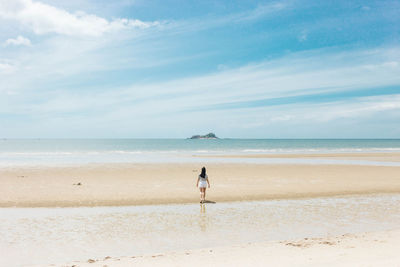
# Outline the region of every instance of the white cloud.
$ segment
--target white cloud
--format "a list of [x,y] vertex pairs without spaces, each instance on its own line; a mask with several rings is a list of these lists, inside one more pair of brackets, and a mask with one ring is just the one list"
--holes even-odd
[[238,21],[252,20],[256,20],[270,14],[274,14],[279,11],[286,9],[288,6],[288,2],[287,4],[285,0],[280,2],[275,2],[268,4],[263,5],[259,5],[256,9],[249,11],[251,12],[247,12],[240,14],[236,14],[235,16],[235,20]]
[[[38,81],[58,78],[61,82],[75,71],[82,72],[99,66],[110,67],[103,63],[103,58],[95,58],[100,53],[93,53],[94,58],[86,59],[80,55],[92,50],[91,46],[100,43],[95,40],[83,41],[79,39],[76,44],[80,49],[71,54],[64,54],[65,58],[52,57],[45,61],[35,58],[34,62],[41,63],[23,74],[24,79],[0,79],[0,89],[16,90],[17,95],[0,98],[0,111],[19,114],[29,114],[43,121],[66,118],[70,121],[80,120],[83,128],[87,125],[109,125],[122,128],[128,122],[132,125],[143,125],[143,131],[162,124],[175,125],[179,128],[183,123],[189,130],[199,124],[214,125],[217,133],[243,127],[249,129],[272,129],[278,129],[274,136],[280,137],[278,130],[287,125],[302,125],[304,134],[296,137],[313,135],[319,131],[319,124],[329,126],[331,122],[349,123],[358,118],[369,120],[383,114],[400,114],[399,97],[391,97],[352,98],[330,103],[297,103],[253,108],[224,110],[205,110],[203,106],[240,101],[255,101],[262,99],[285,97],[327,92],[343,92],[351,90],[381,87],[400,84],[400,69],[397,65],[400,60],[400,49],[396,47],[385,47],[369,50],[356,50],[343,52],[328,49],[294,53],[278,59],[260,62],[233,69],[223,69],[215,73],[166,81],[149,82],[120,88],[113,86],[107,89],[97,90],[41,89]],[[11,65],[25,66],[28,64],[3,61],[9,65],[5,68],[10,69]],[[127,132],[134,131],[134,126],[126,128]],[[57,47],[61,46],[63,37],[59,36],[61,44],[57,43]],[[40,101],[36,100],[38,95],[42,96]],[[81,61],[75,60],[80,57],[85,60]],[[193,112],[183,112],[192,108]],[[321,137],[330,137],[327,133]],[[262,135],[261,130],[258,137]]]
[[396,110],[400,111],[400,95],[395,95],[383,96],[361,97],[355,99],[344,101],[340,101],[329,103],[319,104],[315,104],[311,106],[305,105],[296,105],[288,111],[297,117],[295,118],[302,121],[307,120],[317,122],[328,122],[339,119],[358,118],[368,117],[374,114],[379,114],[386,111]]
[[[148,103],[157,103],[152,110],[153,113],[170,111],[172,112],[210,105],[241,101],[255,101],[262,99],[296,96],[307,94],[317,94],[327,92],[341,92],[363,88],[379,87],[400,84],[400,70],[393,62],[400,60],[400,50],[396,48],[382,48],[382,49],[340,52],[324,51],[318,50],[298,53],[274,60],[267,61],[238,68],[225,70],[201,76],[178,79],[170,81],[163,81],[144,84],[135,84],[129,87],[121,88],[114,88],[95,93],[91,92],[87,96],[66,94],[62,99],[70,99],[71,103],[81,103],[78,109],[83,110],[88,106],[84,103],[92,103],[90,99],[96,98],[96,104],[89,104],[101,108],[107,105],[123,106],[131,101],[135,102],[135,109],[141,109],[148,113]],[[23,90],[29,93],[31,81],[36,80],[40,77],[51,77],[63,75],[70,75],[76,71],[81,72],[88,68],[93,71],[98,66],[107,66],[102,61],[98,62],[96,58],[89,58],[94,67],[83,64],[81,60],[79,66],[72,64],[81,54],[86,52],[83,44],[79,45],[83,51],[77,51],[74,55],[68,54],[55,62],[45,61],[51,65],[39,65],[25,74],[22,80],[23,85],[16,85],[16,87],[27,88]],[[77,110],[77,105],[70,105],[68,100],[65,109]],[[58,104],[49,106],[47,111],[51,112],[52,107],[61,106]],[[281,115],[280,120],[292,118]],[[41,107],[47,107],[42,102]],[[41,62],[38,58],[35,62]],[[205,112],[202,108],[200,113]]]
[[382,64],[383,66],[396,68],[397,67],[399,66],[399,62],[395,61],[388,61],[390,62],[386,62]]
[[16,68],[14,65],[8,62],[4,62],[0,61],[0,74],[11,74],[15,72]]
[[[125,99],[164,94],[172,94],[179,102],[175,107],[180,108],[189,107],[194,104],[191,99],[195,98],[196,106],[200,107],[202,103],[211,105],[229,102],[254,100],[328,92],[337,92],[365,88],[388,86],[400,83],[400,68],[394,67],[393,63],[388,64],[388,57],[393,62],[400,59],[400,49],[396,48],[381,48],[383,49],[340,52],[334,52],[327,50],[317,50],[297,53],[278,59],[227,70],[207,75],[144,85],[135,85],[119,92],[113,97],[120,97]],[[371,66],[366,70],[365,65]]]
[[144,22],[139,20],[119,18],[110,21],[104,18],[82,12],[70,13],[68,11],[49,5],[43,3],[30,0],[16,0],[10,1],[4,0],[0,0],[0,18],[17,21],[37,34],[43,34],[54,33],[72,36],[100,36],[105,33],[123,29],[142,28],[146,28],[160,24],[157,22]]
[[6,40],[5,42],[5,46],[11,45],[15,45],[17,46],[22,45],[29,46],[31,45],[31,41],[28,39],[24,37],[19,35],[17,38],[13,39],[11,38]]
[[282,2],[277,2],[261,5],[253,9],[241,12],[233,13],[228,15],[217,17],[211,15],[207,17],[195,18],[184,21],[177,21],[168,23],[169,32],[173,32],[177,34],[185,32],[193,32],[205,30],[212,28],[220,27],[226,25],[238,24],[243,23],[250,23],[262,19],[271,18],[277,16],[281,12],[285,10],[290,6],[288,1],[280,1]]
[[[309,127],[307,136],[319,135],[325,127],[331,130],[336,126],[340,128],[344,125],[351,123],[363,121],[380,124],[384,127],[383,120],[387,117],[393,117],[388,120],[389,125],[398,120],[400,113],[400,94],[395,95],[363,97],[328,103],[297,103],[281,106],[269,106],[246,110],[246,113],[241,110],[232,110],[228,113],[222,111],[218,114],[213,114],[221,120],[232,121],[232,127],[239,128],[268,129],[268,131],[273,131],[282,127],[286,129],[296,128],[296,132],[291,131],[285,132],[280,132],[285,137],[300,137],[297,134],[297,127]],[[360,137],[369,134],[355,127]],[[341,128],[346,137],[346,131],[351,129]],[[399,128],[395,122],[392,128]],[[379,133],[379,131],[371,133],[373,135]],[[325,137],[333,137],[329,133]],[[385,136],[383,132],[379,135]],[[334,132],[335,136],[339,132]]]

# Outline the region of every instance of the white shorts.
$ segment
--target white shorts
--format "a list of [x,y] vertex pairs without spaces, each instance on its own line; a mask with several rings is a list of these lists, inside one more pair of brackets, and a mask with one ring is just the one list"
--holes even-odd
[[207,186],[207,182],[205,181],[199,181],[199,188],[206,188]]

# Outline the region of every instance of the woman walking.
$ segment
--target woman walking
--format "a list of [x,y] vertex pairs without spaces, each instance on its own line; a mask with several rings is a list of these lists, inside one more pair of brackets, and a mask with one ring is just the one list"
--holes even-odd
[[210,185],[207,174],[206,173],[206,169],[207,168],[203,167],[201,173],[198,177],[197,181],[197,185],[196,185],[200,190],[200,203],[204,203],[205,201],[206,192],[207,184],[209,189],[210,187]]

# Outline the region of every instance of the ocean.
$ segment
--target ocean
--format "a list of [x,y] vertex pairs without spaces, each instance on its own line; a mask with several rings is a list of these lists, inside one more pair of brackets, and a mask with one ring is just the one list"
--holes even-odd
[[[223,158],[214,156],[230,155],[274,154],[349,153],[388,152],[400,152],[400,139],[198,139],[194,140],[190,139],[0,139],[0,167],[8,167],[24,165],[59,165],[101,163],[157,163],[180,162],[197,162],[201,163],[214,162],[276,163],[341,163],[336,161],[319,159],[255,158]],[[371,164],[371,161],[365,162],[347,161],[343,163]],[[396,163],[381,163],[375,164],[384,165],[396,165]]]

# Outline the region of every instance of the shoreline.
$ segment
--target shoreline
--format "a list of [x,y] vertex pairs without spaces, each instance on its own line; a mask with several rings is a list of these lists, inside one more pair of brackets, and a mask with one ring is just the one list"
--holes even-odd
[[74,156],[69,154],[54,158],[50,155],[41,156],[33,155],[29,156],[29,160],[18,160],[18,159],[2,161],[0,157],[0,176],[2,171],[6,171],[18,169],[33,169],[65,167],[73,168],[88,167],[97,167],[105,165],[118,168],[122,167],[147,164],[151,165],[184,164],[212,165],[221,164],[238,164],[261,165],[280,165],[284,164],[303,165],[354,165],[377,166],[387,166],[400,167],[400,153],[395,152],[347,153],[310,153],[258,154],[228,154],[188,153],[180,153],[176,152],[171,154],[130,154],[125,157],[123,153],[117,153],[108,158],[105,158],[96,154],[92,157],[88,155],[80,154]]
[[311,153],[273,153],[269,154],[263,153],[236,154],[227,154],[221,155],[217,154],[215,155],[211,154],[201,155],[193,155],[193,157],[208,158],[322,158],[320,159],[327,158],[354,159],[358,160],[365,159],[381,160],[382,161],[391,160],[396,162],[400,160],[400,152],[340,152],[342,153],[334,152],[329,152],[323,153],[319,152]]
[[[202,165],[193,163],[165,164],[95,164],[76,167],[30,167],[6,169],[0,170],[0,207],[71,207],[116,206],[172,204],[197,203],[199,198],[198,190],[195,186],[198,173]],[[244,201],[279,199],[290,199],[341,196],[346,195],[400,193],[400,181],[398,177],[400,167],[386,166],[336,165],[256,164],[221,163],[206,165],[212,187],[207,192],[206,199],[217,202]]]

